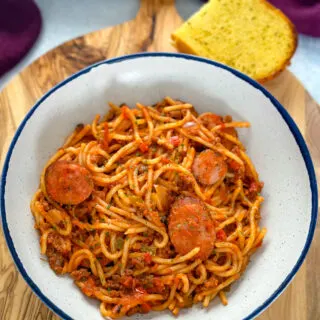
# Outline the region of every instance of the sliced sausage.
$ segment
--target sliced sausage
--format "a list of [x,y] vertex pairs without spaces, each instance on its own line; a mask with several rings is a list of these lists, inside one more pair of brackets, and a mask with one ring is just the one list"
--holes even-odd
[[[225,124],[224,123],[223,118],[221,116],[211,113],[202,113],[198,118],[201,124],[205,126],[206,128],[210,130],[216,126]],[[232,127],[228,128],[222,128],[221,131],[234,137],[238,137],[237,131]],[[221,142],[226,148],[230,150],[234,145],[232,142],[222,137]],[[228,121],[232,121],[232,117],[228,116],[226,117]]]
[[215,183],[226,175],[227,171],[227,165],[222,155],[218,153],[208,149],[203,151],[196,156],[193,163],[192,167],[192,171],[194,175],[199,182],[204,185],[211,185]]
[[93,182],[89,171],[85,168],[77,164],[66,161],[57,161],[48,167],[46,171],[45,180],[46,190],[49,196],[58,203],[63,204],[75,205],[80,203],[87,199],[91,194],[93,190]]
[[202,260],[206,260],[212,252],[216,238],[215,233],[214,223],[205,205],[201,200],[191,197],[184,197],[175,201],[171,208],[168,227],[171,241],[177,252],[182,255],[186,254],[196,247],[200,247],[200,250],[196,257]]
[[[226,123],[221,116],[211,113],[202,113],[198,118],[201,124],[205,126],[206,128],[210,130],[216,126],[225,124]],[[237,137],[237,133],[235,129],[236,128],[230,127],[228,128],[222,128],[221,130],[226,133],[235,137]],[[228,116],[226,117],[227,121],[232,121],[232,117]]]
[[223,121],[221,116],[211,113],[202,113],[198,118],[198,119],[203,126],[210,130],[216,126],[223,124]]

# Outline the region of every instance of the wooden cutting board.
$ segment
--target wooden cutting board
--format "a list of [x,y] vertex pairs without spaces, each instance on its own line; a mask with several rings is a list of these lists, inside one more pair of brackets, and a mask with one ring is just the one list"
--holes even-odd
[[[181,24],[182,20],[175,8],[174,0],[141,0],[141,6],[136,18],[123,24],[97,31],[67,42],[47,53],[18,74],[0,94],[0,167],[1,169],[10,142],[17,127],[30,107],[47,91],[56,84],[77,71],[91,64],[107,58],[138,52],[149,51],[174,51],[169,42],[171,32]],[[291,284],[281,296],[257,319],[264,320],[320,320],[320,231],[318,225],[312,245],[306,260]],[[5,243],[2,231],[0,231],[0,320],[24,320],[59,319],[35,296],[19,274],[15,267]],[[295,120],[306,139],[310,149],[319,179],[320,169],[320,138],[320,108],[311,98],[302,85],[290,72],[286,70],[274,80],[264,85],[283,104]]]

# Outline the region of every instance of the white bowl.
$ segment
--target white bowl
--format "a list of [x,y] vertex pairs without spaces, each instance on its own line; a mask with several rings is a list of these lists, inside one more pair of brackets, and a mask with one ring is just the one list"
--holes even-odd
[[[256,166],[261,178],[265,182],[261,224],[268,229],[263,248],[256,253],[243,276],[232,288],[228,295],[229,305],[225,307],[216,302],[208,310],[198,306],[182,311],[179,317],[183,319],[253,319],[280,295],[298,270],[304,260],[313,236],[317,213],[317,188],[313,165],[305,143],[297,127],[285,109],[261,86],[241,73],[212,61],[185,55],[161,53],[146,53],[112,59],[84,69],[56,86],[37,102],[25,117],[17,131],[10,147],[3,170],[1,194],[1,210],[4,233],[13,258],[24,279],[43,302],[63,319],[91,320],[102,319],[96,302],[86,298],[68,277],[57,277],[47,263],[40,260],[39,239],[29,207],[30,200],[39,185],[40,172],[49,158],[63,142],[65,138],[77,124],[90,122],[96,113],[106,113],[108,100],[117,103],[125,102],[133,106],[137,102],[151,104],[168,95],[192,103],[199,113],[210,111],[220,114],[231,114],[235,119],[250,121],[252,128],[240,130],[240,136]],[[173,318],[167,311],[136,316],[130,319],[168,319]]]

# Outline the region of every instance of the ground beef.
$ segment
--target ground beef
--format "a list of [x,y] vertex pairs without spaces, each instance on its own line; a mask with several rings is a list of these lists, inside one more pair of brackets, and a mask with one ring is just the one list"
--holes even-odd
[[63,255],[67,255],[71,250],[71,243],[70,239],[66,238],[55,232],[50,232],[52,233],[49,233],[47,241],[48,245],[52,245],[53,248]]
[[76,281],[85,281],[90,275],[91,277],[91,273],[88,270],[83,268],[83,269],[76,270],[72,272],[71,273],[72,278]]
[[64,266],[65,260],[62,254],[56,250],[53,246],[49,245],[47,248],[46,254],[48,258],[49,264],[52,270],[54,270],[57,274],[61,274]]
[[219,283],[218,279],[214,276],[213,275],[205,282],[204,287],[207,289],[209,289],[217,287]]

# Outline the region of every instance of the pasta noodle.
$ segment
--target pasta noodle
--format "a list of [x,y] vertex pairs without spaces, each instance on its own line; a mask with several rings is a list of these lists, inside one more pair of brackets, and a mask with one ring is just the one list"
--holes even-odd
[[168,97],[152,106],[145,106],[139,103],[132,110],[125,104],[120,106],[110,103],[110,110],[104,117],[96,116],[91,124],[79,124],[63,145],[47,163],[40,178],[40,186],[31,201],[31,208],[35,221],[35,228],[40,232],[40,252],[46,256],[51,268],[58,274],[69,273],[84,295],[101,301],[100,312],[105,317],[118,318],[128,315],[168,309],[176,316],[181,309],[200,302],[206,307],[217,295],[224,306],[228,304],[227,295],[231,284],[240,278],[249,262],[251,256],[261,245],[267,230],[259,227],[260,208],[264,198],[260,195],[263,185],[255,168],[237,134],[236,128],[248,128],[250,123],[234,121],[230,116],[222,117],[212,113],[197,114],[192,104]]

